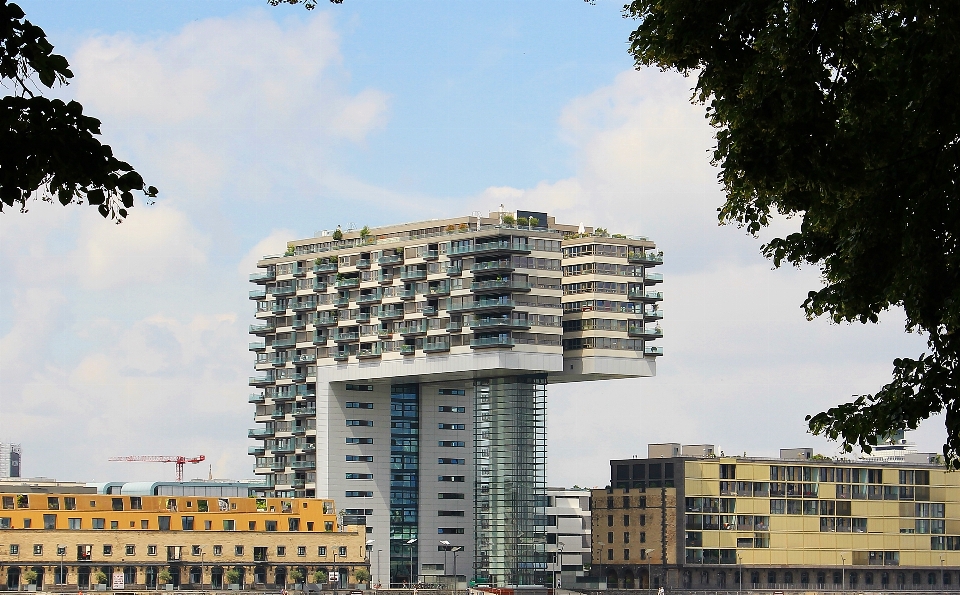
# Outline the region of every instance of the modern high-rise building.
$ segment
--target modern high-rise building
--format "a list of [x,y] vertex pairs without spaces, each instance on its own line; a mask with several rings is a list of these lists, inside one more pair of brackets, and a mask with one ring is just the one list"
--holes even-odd
[[0,442],[0,479],[7,478],[17,478],[21,477],[21,445],[17,444]]
[[250,430],[256,473],[266,479],[263,495],[277,497],[323,497],[336,499],[348,523],[365,523],[374,574],[383,584],[422,580],[453,580],[452,560],[457,558],[459,581],[476,578],[498,584],[548,584],[546,533],[546,397],[548,384],[654,375],[660,329],[662,294],[654,290],[663,277],[650,269],[663,261],[650,240],[557,223],[545,213],[519,211],[335,232],[290,242],[285,255],[265,257],[251,278],[258,322],[249,331],[262,339],[250,344],[259,374],[249,382],[263,391],[252,395],[258,428]]

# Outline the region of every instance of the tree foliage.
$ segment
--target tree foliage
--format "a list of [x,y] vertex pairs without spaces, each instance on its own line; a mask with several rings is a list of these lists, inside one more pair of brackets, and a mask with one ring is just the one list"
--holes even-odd
[[894,360],[892,381],[873,393],[807,418],[812,432],[840,440],[848,453],[857,444],[867,451],[884,435],[916,425],[933,414],[944,411],[948,435],[943,454],[955,467],[960,467],[960,329],[960,206],[958,195],[960,148],[960,4],[948,1],[724,0],[635,0],[623,12],[641,22],[629,39],[637,66],[657,66],[697,77],[693,100],[707,105],[707,117],[717,131],[714,156],[727,197],[718,214],[722,223],[735,223],[755,235],[777,215],[801,217],[799,231],[769,241],[761,250],[776,266],[814,264],[822,270],[824,286],[809,293],[803,305],[808,318],[824,315],[836,322],[876,322],[880,313],[896,305],[905,309],[907,330],[925,333],[929,349],[917,357]]
[[15,4],[0,0],[0,82],[13,93],[0,98],[0,208],[18,206],[23,212],[32,196],[48,201],[56,200],[64,205],[84,202],[97,208],[102,216],[119,222],[123,220],[134,203],[133,191],[141,191],[149,198],[157,196],[157,188],[146,187],[142,178],[128,163],[118,160],[109,146],[101,143],[96,137],[100,132],[100,121],[84,114],[82,105],[75,101],[66,102],[41,96],[39,84],[49,89],[66,83],[73,75],[65,58],[56,54],[42,29],[26,20],[24,12]]

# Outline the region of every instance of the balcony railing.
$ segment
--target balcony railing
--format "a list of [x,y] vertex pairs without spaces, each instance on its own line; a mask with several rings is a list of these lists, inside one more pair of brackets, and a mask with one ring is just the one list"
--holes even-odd
[[416,293],[415,289],[404,289],[396,292],[397,296],[404,300],[408,300],[416,298]]
[[424,260],[437,260],[439,257],[439,250],[427,250],[423,256]]
[[422,349],[426,353],[431,353],[446,352],[450,350],[450,345],[449,341],[437,341],[435,342],[425,342]]
[[382,353],[381,347],[378,343],[368,347],[362,347],[358,350],[357,357],[360,359],[369,359],[381,357]]
[[356,322],[361,323],[365,323],[371,321],[371,314],[367,312],[361,312],[356,315]]
[[328,315],[324,315],[316,317],[314,324],[316,326],[332,326],[338,324],[338,317]]
[[334,335],[334,341],[338,343],[342,343],[359,341],[359,332],[339,332]]
[[437,306],[424,306],[421,311],[424,316],[433,316],[437,315],[438,311]]
[[383,329],[379,329],[377,333],[379,339],[384,340],[388,340],[392,338],[393,334],[391,331]]
[[274,270],[268,270],[266,271],[258,272],[250,274],[249,279],[251,282],[260,283],[271,281],[276,278],[276,274]]
[[481,299],[472,302],[468,302],[458,305],[452,305],[447,309],[452,312],[463,311],[495,310],[496,309],[513,309],[515,306],[515,302],[508,299],[502,299],[488,300]]
[[380,319],[388,320],[393,319],[399,319],[404,317],[404,313],[403,309],[397,308],[391,308],[381,307],[377,314]]
[[646,328],[642,326],[631,326],[628,327],[628,335],[632,337],[636,337],[649,340],[658,339],[663,337],[662,331],[659,327],[653,328]]
[[417,269],[415,270],[407,270],[401,272],[401,280],[405,281],[416,280],[422,280],[426,279],[427,275],[427,271],[424,269]]
[[287,310],[288,306],[285,301],[276,301],[271,304],[271,312],[275,314],[283,313]]
[[495,241],[480,242],[467,246],[451,246],[449,254],[454,255],[467,255],[506,251],[524,253],[529,253],[530,249],[526,243],[515,241],[508,239],[493,240]]
[[251,351],[262,351],[266,349],[265,340],[260,342],[252,342],[248,344],[248,349]]
[[411,355],[415,354],[415,345],[402,345],[400,348],[400,353],[403,355]]
[[275,287],[271,293],[276,297],[284,297],[293,295],[297,292],[296,287],[289,286],[287,287]]
[[366,294],[362,294],[357,297],[356,302],[359,304],[370,304],[379,302],[383,298],[379,290]]
[[350,302],[349,296],[338,296],[333,300],[334,305],[342,307],[348,306]]
[[663,310],[658,308],[659,309],[646,311],[643,313],[643,317],[648,320],[661,320],[663,317]]
[[354,288],[359,287],[360,282],[359,278],[346,278],[342,279],[335,280],[334,286],[339,289],[350,288]]
[[656,346],[644,346],[644,356],[663,356],[663,348]]
[[516,291],[530,291],[530,284],[508,279],[496,280],[492,280],[478,281],[471,283],[471,290],[475,292],[488,291],[501,291],[505,290]]
[[270,437],[274,435],[275,433],[274,429],[269,427],[264,428],[250,429],[248,431],[248,438],[259,438]]
[[332,273],[338,270],[338,263],[321,263],[314,265],[313,270],[316,273]]
[[297,318],[292,322],[292,328],[296,330],[302,330],[306,328],[306,323],[303,319]]
[[501,259],[496,261],[478,262],[474,263],[471,267],[472,272],[477,273],[503,271],[510,271],[514,270],[511,260],[505,259]]
[[462,265],[459,260],[456,265],[448,264],[445,269],[446,274],[449,276],[458,276],[462,275]]
[[404,337],[409,336],[424,335],[427,331],[427,326],[424,324],[418,324],[414,325],[407,325],[399,327],[399,334]]
[[249,377],[248,382],[250,386],[262,387],[274,383],[275,379],[272,375],[268,375],[263,377]]
[[290,464],[292,469],[315,469],[317,464],[316,461],[294,461]]
[[295,355],[292,359],[293,363],[297,364],[312,363],[316,362],[316,355],[312,354],[302,354],[300,355]]
[[514,347],[514,342],[510,336],[497,336],[495,337],[484,337],[472,339],[470,343],[471,348],[484,348],[507,347]]
[[312,310],[317,307],[317,302],[312,299],[307,300],[293,304],[292,309],[293,311],[298,312]]
[[378,282],[382,285],[389,285],[393,283],[394,279],[394,275],[391,273],[381,273],[378,277]]
[[427,291],[427,295],[434,296],[440,296],[449,295],[451,288],[448,282],[444,281],[434,286],[429,287]]
[[462,332],[463,328],[461,323],[447,323],[445,331],[453,333],[457,333]]
[[248,399],[248,403],[255,403],[253,404],[263,403],[265,400],[265,394],[249,394]]
[[335,352],[332,357],[333,357],[334,361],[343,362],[347,361],[349,356],[348,352]]
[[379,265],[385,265],[398,264],[403,262],[403,256],[398,254],[394,254],[392,255],[387,255],[381,256],[378,260]]
[[644,275],[644,285],[651,285],[663,282],[663,273],[656,273],[646,272]]
[[271,347],[275,349],[280,348],[287,348],[292,347],[296,345],[296,338],[285,338],[283,339],[277,339],[272,342]]
[[273,323],[266,323],[258,325],[249,325],[249,332],[253,334],[267,334],[275,331],[276,327]]
[[628,254],[627,259],[630,264],[641,264],[649,266],[659,265],[663,263],[663,256],[647,252],[633,252]]
[[508,318],[492,318],[482,319],[471,322],[470,328],[475,330],[494,329],[502,328],[507,329],[529,329],[530,325],[528,319]]
[[313,291],[319,293],[327,292],[328,286],[327,282],[317,280],[315,279],[313,283]]
[[258,288],[260,289],[251,290],[249,293],[249,298],[253,300],[261,300],[266,298],[266,288]]
[[368,259],[358,259],[356,265],[357,269],[369,269],[371,265],[371,261],[367,258]]

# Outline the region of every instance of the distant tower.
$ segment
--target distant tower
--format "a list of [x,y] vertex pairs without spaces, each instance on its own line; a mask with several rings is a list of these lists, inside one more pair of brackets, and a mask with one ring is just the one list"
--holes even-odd
[[21,477],[21,444],[6,443],[0,442],[0,479],[7,478],[17,478]]

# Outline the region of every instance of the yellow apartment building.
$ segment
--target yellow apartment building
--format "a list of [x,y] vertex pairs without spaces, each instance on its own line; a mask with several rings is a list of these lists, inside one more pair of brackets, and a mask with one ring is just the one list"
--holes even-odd
[[611,460],[611,486],[595,495],[592,507],[603,523],[609,514],[602,509],[611,497],[616,508],[618,499],[631,494],[633,502],[645,494],[648,511],[653,500],[674,511],[654,539],[648,527],[645,541],[665,542],[667,554],[652,561],[616,558],[627,547],[623,540],[639,537],[621,527],[609,533],[613,543],[601,543],[594,550],[594,565],[607,580],[608,587],[628,585],[628,575],[636,584],[699,589],[739,588],[742,576],[743,588],[885,590],[889,589],[958,590],[960,581],[960,473],[916,458],[913,462],[813,459],[811,449],[783,450],[779,459],[716,456],[711,445],[651,444],[647,459]]
[[89,493],[0,493],[0,586],[15,590],[26,585],[29,575],[36,573],[36,588],[57,586],[96,590],[98,572],[107,577],[107,589],[156,589],[168,571],[171,588],[227,588],[231,579],[248,589],[273,588],[296,582],[315,582],[316,571],[324,571],[332,581],[343,586],[356,583],[355,571],[369,567],[365,533],[362,526],[340,527],[333,500],[282,498],[105,495]]

